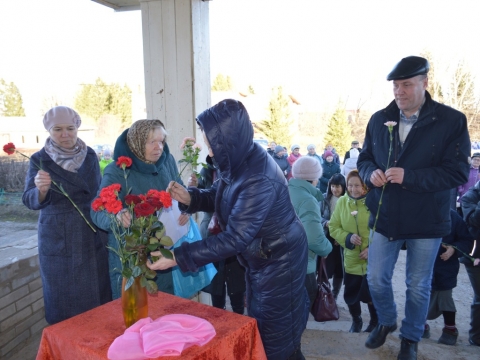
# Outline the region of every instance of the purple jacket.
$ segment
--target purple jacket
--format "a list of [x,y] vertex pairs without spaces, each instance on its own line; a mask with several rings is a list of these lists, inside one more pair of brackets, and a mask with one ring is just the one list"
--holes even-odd
[[461,199],[466,192],[472,187],[473,187],[480,178],[479,173],[479,169],[477,168],[473,168],[471,165],[470,169],[468,182],[460,186],[458,186],[457,191],[459,198],[458,202],[461,202]]

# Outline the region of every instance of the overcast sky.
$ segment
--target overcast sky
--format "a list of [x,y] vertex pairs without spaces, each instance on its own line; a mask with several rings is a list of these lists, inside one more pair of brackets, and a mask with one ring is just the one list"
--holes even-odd
[[[211,67],[212,78],[219,73],[231,76],[239,89],[251,85],[258,91],[269,91],[271,87],[281,85],[303,103],[306,109],[332,106],[339,100],[348,101],[350,108],[355,107],[360,99],[373,107],[386,105],[391,99],[391,85],[385,79],[388,72],[404,56],[417,55],[425,48],[440,57],[444,67],[459,57],[467,58],[477,72],[480,65],[478,18],[480,2],[475,0],[435,1],[422,0],[397,2],[381,0],[352,0],[336,1],[314,0],[212,0],[210,4]],[[111,9],[88,0],[0,0],[0,78],[17,83],[23,96],[27,113],[37,115],[43,97],[55,94],[59,97],[72,98],[80,83],[92,83],[98,76],[108,82],[128,83],[132,88],[139,84],[143,87],[143,61],[140,11],[116,13]]]

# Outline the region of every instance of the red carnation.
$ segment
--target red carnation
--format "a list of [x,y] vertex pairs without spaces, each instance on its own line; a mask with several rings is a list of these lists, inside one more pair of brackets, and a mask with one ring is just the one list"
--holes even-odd
[[124,200],[127,205],[133,205],[138,204],[142,202],[141,198],[137,195],[136,195],[128,194],[130,195],[126,195]]
[[149,216],[155,213],[155,211],[156,211],[154,207],[147,203],[142,203],[135,205],[134,210],[136,218]]
[[92,203],[91,208],[96,212],[101,211],[105,209],[104,204],[101,198],[96,198]]
[[157,190],[153,189],[151,189],[147,192],[146,196],[151,198],[155,198],[160,200],[161,198],[160,194],[161,192]]
[[11,155],[15,153],[15,149],[16,149],[14,144],[10,142],[3,146],[3,151],[9,155]]
[[116,214],[123,208],[122,202],[119,200],[112,200],[105,203],[105,208],[109,213]]
[[164,207],[164,208],[168,208],[172,206],[172,199],[170,193],[169,193],[165,191],[160,191],[160,195],[159,193],[160,199],[161,201]]
[[118,166],[122,168],[123,169],[130,167],[132,164],[132,160],[130,157],[124,156],[120,156],[117,161],[116,164]]
[[163,206],[162,201],[161,203],[160,199],[154,198],[152,197],[147,199],[147,203],[149,204],[157,210],[161,209]]
[[118,193],[121,189],[121,185],[115,183],[100,190],[99,197],[105,202],[112,200],[116,200],[117,198]]

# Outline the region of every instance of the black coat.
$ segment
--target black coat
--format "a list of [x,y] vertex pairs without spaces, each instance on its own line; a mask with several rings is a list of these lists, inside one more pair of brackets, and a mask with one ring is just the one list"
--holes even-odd
[[459,270],[459,259],[463,256],[460,250],[466,254],[470,253],[473,247],[474,239],[469,232],[466,224],[456,211],[451,209],[450,212],[452,226],[450,234],[442,239],[442,242],[457,247],[460,251],[456,250],[454,254],[446,261],[442,260],[439,256],[447,250],[442,246],[440,246],[434,265],[432,280],[432,290],[439,291],[453,289],[457,284],[457,277]]
[[190,187],[191,202],[188,208],[181,206],[182,210],[192,213],[198,211],[216,212],[223,232],[194,243],[184,244],[175,250],[175,258],[182,271],[197,271],[200,266],[236,255],[246,272],[248,314],[256,319],[268,359],[282,360],[289,357],[299,345],[308,317],[308,300],[305,284],[307,264],[307,239],[304,228],[296,215],[290,199],[285,177],[271,156],[253,141],[253,128],[246,110],[240,102],[233,100],[225,100],[197,116],[211,147],[220,171],[220,179],[209,191]]
[[[21,201],[31,210],[40,210],[38,226],[38,249],[45,307],[45,317],[48,323],[53,324],[64,320],[111,301],[111,295],[108,266],[107,233],[95,226],[90,216],[90,204],[95,197],[100,186],[101,178],[98,160],[95,152],[88,147],[86,158],[77,173],[65,170],[55,163],[43,149],[32,155],[26,179],[25,190]],[[41,164],[43,170],[49,173],[53,181],[62,186],[97,232],[92,231],[80,214],[63,194],[53,190],[56,186],[52,185],[43,203],[38,203],[38,190],[33,181],[39,169],[33,164]]]
[[[480,182],[477,182],[474,186],[467,191],[462,198],[462,204],[463,218],[467,225],[470,232],[475,239],[477,239],[477,245],[473,254],[471,255],[475,258],[480,258],[480,247],[479,243],[480,235]],[[471,265],[471,262],[465,261],[465,264]]]
[[[378,168],[385,172],[387,164],[404,169],[403,184],[386,183],[376,227],[376,231],[392,240],[399,239],[440,238],[449,234],[451,230],[450,209],[450,190],[467,182],[469,173],[468,157],[470,153],[470,143],[466,118],[461,112],[432,100],[426,91],[426,100],[420,111],[419,117],[409,133],[403,146],[400,146],[398,133],[400,113],[394,100],[387,108],[375,113],[369,121],[362,151],[359,155],[357,167],[362,178],[370,189],[367,195],[366,204],[371,212],[369,227],[373,228],[383,187],[374,187],[370,181],[371,173]],[[387,120],[397,122],[393,129],[393,147],[390,159],[389,158],[390,135],[386,124]]]
[[320,189],[322,193],[326,193],[328,188],[328,184],[330,179],[334,174],[342,172],[341,171],[340,165],[335,162],[336,161],[329,162],[325,160],[322,165],[323,171],[322,176],[320,179]]

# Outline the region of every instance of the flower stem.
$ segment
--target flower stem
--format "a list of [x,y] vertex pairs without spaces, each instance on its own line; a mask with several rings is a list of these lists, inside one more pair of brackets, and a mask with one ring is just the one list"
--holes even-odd
[[447,246],[452,247],[458,251],[465,257],[473,262],[475,261],[475,259],[461,250],[457,247],[453,245],[446,243],[442,242],[441,244]]

